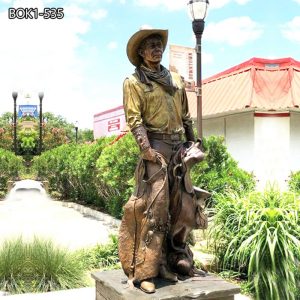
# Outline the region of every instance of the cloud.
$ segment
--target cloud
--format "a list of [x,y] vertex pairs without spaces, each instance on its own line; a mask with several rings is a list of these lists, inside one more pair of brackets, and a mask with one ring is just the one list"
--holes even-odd
[[210,64],[214,63],[214,58],[213,54],[205,52],[202,52],[202,60],[203,64],[207,65]]
[[116,49],[118,46],[117,42],[113,41],[109,42],[111,43],[108,43],[107,48],[110,49]]
[[95,11],[91,14],[91,17],[96,20],[98,20],[102,19],[106,17],[108,12],[106,12],[108,11],[103,9],[99,9]]
[[[187,1],[179,0],[135,0],[135,3],[140,6],[153,7],[162,7],[162,6],[166,8],[170,11],[180,10],[183,9],[187,9]],[[234,2],[240,5],[244,5],[250,1],[252,0],[210,0],[209,3],[209,9],[216,9],[224,7],[226,5]]]
[[186,2],[182,0],[150,0],[152,1],[146,0],[135,0],[136,4],[140,6],[153,7],[159,7],[163,6],[167,8],[167,9],[171,11],[178,10],[185,8],[186,8]]
[[244,5],[251,1],[252,0],[210,0],[209,3],[209,10],[218,9],[219,9],[231,3],[235,3],[239,5]]
[[[89,96],[84,89],[85,73],[85,61],[79,57],[77,52],[79,47],[84,44],[82,37],[90,30],[90,23],[81,17],[82,11],[73,9],[75,13],[60,20],[46,20],[42,19],[24,20],[9,20],[7,17],[7,12],[0,13],[0,28],[6,29],[0,31],[0,39],[1,43],[0,52],[0,76],[2,89],[0,89],[1,111],[11,111],[12,107],[12,101],[11,92],[15,90],[19,93],[18,104],[27,103],[24,97],[28,92],[32,97],[32,104],[38,104],[38,92],[42,91],[45,93],[44,102],[44,111],[50,111],[61,114],[71,121],[78,119],[81,116],[86,116],[86,120],[82,126],[91,127],[93,114],[89,105],[81,105],[89,102]],[[35,0],[26,1],[20,0],[14,2],[14,6],[21,4],[22,8],[27,6],[43,8],[43,1]]]
[[232,46],[241,46],[250,41],[256,40],[262,35],[263,31],[260,25],[252,20],[250,17],[245,16],[243,17],[235,17],[226,19],[217,23],[209,23],[204,32],[204,38],[209,41],[219,43],[224,43],[228,44]]
[[[282,36],[289,40],[295,42],[300,42],[300,16],[296,16],[289,22],[283,25],[281,29]],[[299,1],[300,3],[300,0]]]
[[69,17],[78,17],[83,16],[88,14],[88,11],[76,5],[72,4],[73,5],[65,6],[64,9],[64,14]]
[[236,3],[240,5],[244,5],[251,1],[252,0],[235,0]]
[[300,4],[300,0],[293,0],[296,2],[299,4]]

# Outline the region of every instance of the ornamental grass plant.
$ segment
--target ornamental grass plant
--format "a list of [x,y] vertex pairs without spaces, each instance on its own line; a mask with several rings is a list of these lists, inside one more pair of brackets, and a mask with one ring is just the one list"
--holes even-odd
[[252,192],[241,198],[235,193],[221,194],[217,196],[216,213],[210,232],[210,240],[217,258],[219,271],[238,273],[240,277],[248,279],[248,289],[255,295],[255,299],[264,300],[291,300],[296,299],[297,287],[296,283],[299,272],[299,266],[300,232],[298,215],[300,206],[300,201],[296,194],[289,192],[282,193],[273,186],[269,186],[264,192]]
[[69,252],[67,249],[61,248],[55,245],[50,241],[37,238],[30,242],[25,242],[21,238],[5,241],[0,249],[0,290],[6,291],[13,294],[31,292],[44,292],[64,289],[68,289],[86,286],[87,281],[86,270],[83,264],[73,252]]
[[4,241],[0,249],[0,290],[4,290],[13,293],[21,293],[25,291],[25,284],[24,286],[26,276],[25,272],[26,266],[26,246],[21,237],[11,240]]
[[83,263],[71,252],[67,249],[55,246],[52,241],[36,238],[27,246],[28,264],[31,282],[31,288],[34,291],[45,292],[65,289],[78,288],[86,285],[85,270]]

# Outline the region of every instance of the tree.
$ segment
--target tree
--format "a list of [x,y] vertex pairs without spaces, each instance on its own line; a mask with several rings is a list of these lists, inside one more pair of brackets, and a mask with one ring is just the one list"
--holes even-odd
[[[52,149],[63,144],[71,142],[75,143],[75,124],[67,122],[67,121],[63,116],[54,114],[46,111],[43,115],[43,122],[42,126],[43,130],[43,150],[47,150]],[[34,155],[38,154],[39,134],[39,121],[37,118],[29,117],[20,117],[17,122],[17,137],[18,153],[22,155]],[[13,150],[13,113],[7,112],[0,116],[0,147],[9,150]],[[94,140],[93,135],[93,131],[89,129],[78,129],[78,143],[92,142]]]
[[12,150],[13,148],[13,114],[9,112],[5,112],[7,113],[3,113],[0,117],[0,148],[2,148],[8,150]]
[[81,143],[93,142],[94,140],[93,130],[89,129],[80,129],[78,132],[78,142]]

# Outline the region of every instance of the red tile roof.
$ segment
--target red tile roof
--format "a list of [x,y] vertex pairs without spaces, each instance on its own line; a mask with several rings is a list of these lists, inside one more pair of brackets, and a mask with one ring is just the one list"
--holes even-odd
[[[281,110],[289,108],[298,108],[300,105],[300,62],[291,58],[273,59],[253,58],[249,60],[204,80],[202,84],[203,96],[203,117],[233,111],[244,110],[248,108],[267,110]],[[192,116],[196,117],[196,93],[188,90],[189,106]]]

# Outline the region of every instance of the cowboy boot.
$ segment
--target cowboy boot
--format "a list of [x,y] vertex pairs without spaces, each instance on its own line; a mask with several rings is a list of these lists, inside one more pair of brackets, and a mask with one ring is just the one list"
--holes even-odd
[[148,293],[154,293],[155,291],[155,285],[152,278],[144,280],[143,280],[140,285],[140,288],[143,292]]
[[174,273],[168,270],[168,269],[166,265],[162,265],[160,266],[159,277],[161,278],[171,282],[177,282],[178,280],[177,275]]

